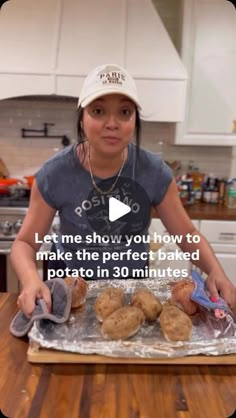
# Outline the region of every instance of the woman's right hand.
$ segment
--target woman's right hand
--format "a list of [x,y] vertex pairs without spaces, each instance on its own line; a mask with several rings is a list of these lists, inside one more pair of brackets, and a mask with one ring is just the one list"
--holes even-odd
[[23,288],[18,298],[17,303],[18,307],[23,311],[26,316],[30,318],[35,308],[35,301],[38,299],[44,299],[45,302],[49,312],[51,311],[51,296],[49,288],[47,287],[43,281],[39,278],[38,280],[34,280],[28,283]]

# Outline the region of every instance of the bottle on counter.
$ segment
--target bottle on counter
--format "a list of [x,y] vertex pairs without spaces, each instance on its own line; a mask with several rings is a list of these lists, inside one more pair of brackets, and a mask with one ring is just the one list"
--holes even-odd
[[222,206],[225,204],[225,200],[226,184],[226,180],[224,179],[219,179],[218,187],[219,191],[219,194],[218,203],[221,207]]
[[179,196],[181,200],[183,205],[186,206],[184,205],[188,204],[188,198],[189,194],[188,190],[188,186],[184,184],[185,185],[179,184],[178,187],[179,192]]
[[202,193],[202,202],[206,203],[210,203],[211,199],[211,194],[210,183],[210,179],[208,176],[206,180],[203,184]]
[[202,196],[202,201],[205,203],[217,204],[219,200],[219,180],[217,177],[209,176],[206,180],[203,185]]
[[231,180],[230,179],[227,183],[226,192],[226,197],[225,202],[227,207],[230,208],[235,209],[236,207],[236,180],[235,178]]
[[193,185],[194,197],[195,202],[199,202],[201,200],[202,192],[202,186],[204,179],[205,176],[204,173],[198,171],[200,170],[196,167],[194,167],[194,169],[191,173],[191,177],[193,181]]
[[218,178],[215,178],[213,182],[213,184],[211,190],[211,203],[214,204],[218,204],[219,198],[219,182]]
[[192,178],[186,177],[185,175],[183,176],[182,177],[181,183],[183,190],[187,190],[187,200],[185,204],[188,205],[190,205],[194,203],[195,199],[195,193],[193,189],[193,182]]

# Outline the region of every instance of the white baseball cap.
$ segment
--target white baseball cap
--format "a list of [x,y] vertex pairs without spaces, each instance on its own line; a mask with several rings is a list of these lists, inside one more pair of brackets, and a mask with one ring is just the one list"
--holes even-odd
[[125,95],[135,103],[140,110],[141,107],[137,92],[136,85],[133,78],[131,76],[125,69],[118,65],[114,64],[106,64],[96,68],[89,73],[86,78],[83,84],[79,98],[78,102],[78,106],[81,106],[83,108],[90,104],[92,101],[102,96],[115,93]]

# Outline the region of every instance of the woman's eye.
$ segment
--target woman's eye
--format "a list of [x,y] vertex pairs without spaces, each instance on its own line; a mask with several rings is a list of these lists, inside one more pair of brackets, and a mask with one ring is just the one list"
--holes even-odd
[[130,118],[133,112],[133,110],[129,108],[125,108],[121,109],[121,115],[126,118]]
[[100,116],[104,114],[104,112],[102,108],[96,107],[98,108],[93,108],[92,110],[92,114],[95,116]]

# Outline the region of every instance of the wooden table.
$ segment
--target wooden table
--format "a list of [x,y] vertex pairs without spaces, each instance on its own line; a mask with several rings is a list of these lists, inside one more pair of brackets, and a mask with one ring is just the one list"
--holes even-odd
[[228,365],[221,366],[197,365],[156,365],[66,364],[30,364],[27,360],[28,338],[15,338],[9,334],[9,324],[16,311],[16,294],[1,293],[0,298],[0,408],[7,417],[16,418],[163,418],[225,418],[231,415],[236,408],[236,366]]

